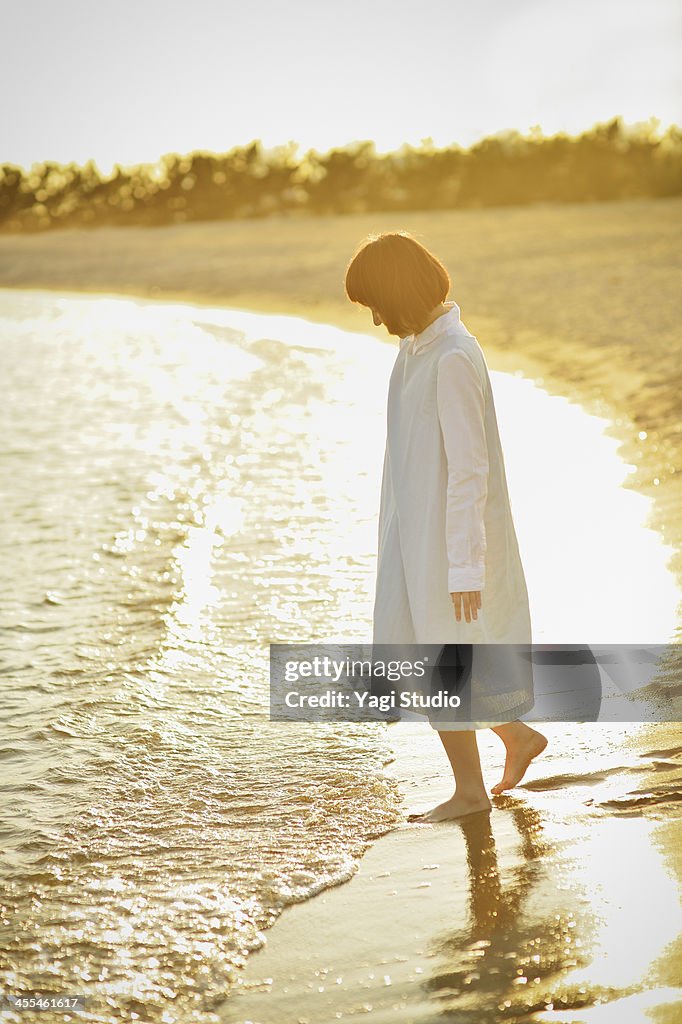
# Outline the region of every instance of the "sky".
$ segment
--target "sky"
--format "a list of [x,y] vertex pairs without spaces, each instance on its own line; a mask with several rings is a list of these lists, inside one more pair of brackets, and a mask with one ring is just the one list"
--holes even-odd
[[293,141],[321,151],[359,139],[374,139],[380,152],[429,138],[437,145],[465,144],[506,129],[578,132],[620,114],[627,124],[658,117],[662,126],[682,122],[682,5],[676,0],[327,0],[190,0],[120,0],[113,4],[95,4],[90,0],[0,0],[0,12],[7,31],[0,68],[0,162],[28,167],[45,159],[83,164],[92,157],[105,174],[114,166],[156,161],[163,153],[201,151],[222,152],[259,138],[269,147]]

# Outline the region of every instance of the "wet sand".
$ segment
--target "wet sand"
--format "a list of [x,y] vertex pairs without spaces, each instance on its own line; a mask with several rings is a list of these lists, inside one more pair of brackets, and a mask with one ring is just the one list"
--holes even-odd
[[679,395],[682,390],[682,296],[678,286],[682,200],[673,198],[440,212],[335,216],[312,219],[278,218],[244,222],[210,222],[154,229],[126,228],[57,231],[27,237],[0,235],[0,286],[52,288],[118,293],[219,304],[257,311],[297,315],[386,338],[381,329],[375,331],[367,313],[350,305],[343,294],[343,269],[356,243],[370,231],[406,229],[413,232],[445,259],[454,282],[451,294],[461,306],[464,322],[478,336],[493,369],[517,371],[542,382],[547,390],[582,402],[588,410],[611,419],[626,461],[635,468],[629,484],[655,498],[652,524],[676,551],[672,565],[682,579],[682,441],[679,429]]
[[[220,1015],[225,1024],[279,1024],[283,1021],[314,1024],[368,1017],[381,1024],[448,1020],[464,1024],[531,1024],[672,1024],[679,1019],[682,856],[678,842],[682,750],[678,726],[600,725],[541,725],[551,741],[545,755],[530,768],[525,782],[512,793],[493,799],[493,812],[439,825],[404,824],[371,846],[352,881],[285,911],[260,951],[253,955]],[[398,757],[391,770],[406,795],[406,809],[429,806],[451,795],[437,739],[404,724],[390,728]],[[499,742],[487,731],[478,735],[489,786],[502,774]],[[576,754],[591,766],[584,772],[576,768]]]

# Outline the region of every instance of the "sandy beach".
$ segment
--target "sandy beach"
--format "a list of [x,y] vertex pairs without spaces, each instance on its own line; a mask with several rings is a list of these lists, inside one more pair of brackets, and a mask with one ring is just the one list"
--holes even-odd
[[653,525],[676,550],[674,569],[682,574],[682,526],[676,512],[682,504],[682,466],[679,418],[682,300],[677,282],[682,200],[675,198],[438,212],[336,216],[311,219],[275,218],[253,221],[200,223],[153,229],[140,228],[55,231],[31,236],[0,236],[0,287],[36,287],[166,298],[297,315],[386,338],[365,312],[350,305],[343,294],[343,270],[356,244],[370,232],[406,229],[435,250],[449,267],[453,281],[451,296],[459,302],[465,324],[478,336],[492,367],[539,379],[547,390],[582,402],[586,408],[613,420],[615,434],[623,441],[623,458],[635,468],[630,483],[655,499]]
[[[394,755],[385,776],[402,797],[401,821],[369,847],[351,879],[287,909],[260,937],[261,945],[205,1018],[232,1024],[321,1024],[368,1017],[379,1022],[518,1024],[672,1024],[679,1019],[682,866],[678,839],[682,752],[677,724],[552,724],[544,727],[551,744],[514,792],[494,799],[492,814],[439,825],[407,824],[407,812],[430,806],[451,794],[450,781],[437,740],[425,727],[402,723],[386,730]],[[662,200],[436,213],[187,225],[171,228],[55,232],[28,237],[0,236],[0,287],[128,295],[299,316],[386,339],[342,294],[343,267],[356,242],[370,231],[405,228],[415,233],[447,262],[464,322],[479,338],[492,369],[521,374],[611,420],[624,457],[634,468],[627,484],[654,499],[651,524],[676,551],[669,567],[682,579],[679,390],[681,304],[676,282],[682,200]],[[499,780],[503,761],[500,743],[488,730],[478,735],[487,786]],[[273,364],[266,385],[274,390],[279,372]],[[219,624],[240,613],[229,604]],[[632,601],[643,599],[632,579]],[[346,767],[362,777],[362,765]]]

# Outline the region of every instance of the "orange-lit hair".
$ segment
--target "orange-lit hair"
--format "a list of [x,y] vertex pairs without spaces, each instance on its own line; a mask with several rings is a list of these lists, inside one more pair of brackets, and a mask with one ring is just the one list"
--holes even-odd
[[430,312],[447,298],[451,283],[447,270],[431,252],[407,232],[386,232],[376,235],[371,235],[361,243],[348,264],[345,279],[345,290],[349,299],[376,311],[391,334],[403,337],[423,330]]

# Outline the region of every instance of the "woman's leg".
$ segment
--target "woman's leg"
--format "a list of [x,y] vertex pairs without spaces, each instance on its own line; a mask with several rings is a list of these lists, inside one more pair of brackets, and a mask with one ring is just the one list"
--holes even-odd
[[456,786],[456,790],[452,797],[425,814],[411,817],[426,821],[441,821],[491,809],[491,803],[486,792],[483,780],[475,730],[444,730],[438,732],[452,768]]
[[503,776],[502,780],[491,788],[492,793],[497,794],[514,787],[521,781],[532,759],[542,753],[548,742],[545,736],[518,719],[517,721],[490,727],[501,738],[507,751]]

